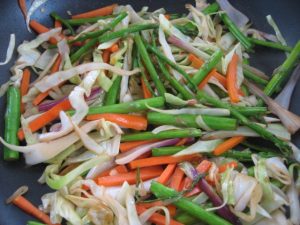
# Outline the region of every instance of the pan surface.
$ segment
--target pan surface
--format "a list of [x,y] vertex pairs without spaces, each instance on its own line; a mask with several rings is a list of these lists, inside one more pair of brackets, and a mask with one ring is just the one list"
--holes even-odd
[[[42,172],[43,166],[26,167],[23,160],[16,162],[9,163],[2,160],[2,150],[0,153],[0,225],[22,225],[33,218],[22,212],[14,206],[4,204],[5,199],[21,185],[29,185],[29,191],[25,196],[38,206],[41,203],[40,198],[43,194],[50,191],[45,185],[38,184],[37,181]],[[273,32],[265,20],[266,15],[271,14],[277,23],[287,42],[292,47],[300,37],[300,31],[299,27],[300,21],[300,0],[251,0],[230,1],[230,2],[249,17],[253,23],[255,28],[267,32]],[[135,0],[130,1],[92,0],[49,0],[42,8],[44,10],[37,10],[33,18],[46,25],[51,26],[52,22],[48,14],[53,11],[57,12],[61,15],[67,17],[66,11],[70,10],[73,14],[97,8],[113,3],[126,4],[130,4],[137,10],[146,5],[153,9],[163,7],[169,12],[184,12],[186,3],[194,3],[193,1],[181,0]],[[35,34],[27,32],[23,17],[17,5],[17,0],[0,0],[0,13],[1,17],[0,24],[0,61],[5,58],[6,50],[10,33],[16,33],[16,44],[18,45],[25,40],[29,40],[33,38]],[[285,55],[281,52],[264,48],[256,48],[255,58],[251,58],[251,64],[264,71],[269,74],[283,62]],[[300,82],[298,82],[291,103],[291,110],[300,116]],[[4,83],[10,76],[9,69],[13,64],[14,60],[12,60],[9,65],[0,67],[0,84]],[[5,104],[5,97],[0,99],[0,135],[3,136]],[[294,137],[294,143],[300,147],[300,137],[299,132]]]

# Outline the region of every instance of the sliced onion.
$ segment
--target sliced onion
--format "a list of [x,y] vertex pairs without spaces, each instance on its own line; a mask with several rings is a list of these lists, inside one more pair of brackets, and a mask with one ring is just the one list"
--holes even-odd
[[266,80],[269,80],[269,76],[265,74],[265,73],[258,69],[249,65],[245,64],[243,64],[243,68],[244,68],[251,71],[251,72],[260,77]]
[[[24,153],[24,156],[27,164],[32,165],[47,161],[48,160],[54,157],[63,151],[68,147],[73,144],[79,140],[79,136],[74,132],[71,133],[63,137],[46,143],[39,143],[32,145],[22,146],[18,146],[10,144],[6,142],[0,137],[0,140],[2,144],[11,149],[20,152]],[[95,121],[92,121],[87,123],[81,127],[82,132],[83,132],[87,133],[96,128],[96,127],[99,122],[99,120]]]
[[230,115],[230,111],[226,109],[218,108],[184,108],[178,109],[164,110],[152,107],[147,107],[153,111],[162,113],[166,114],[177,115],[184,114],[199,115],[203,115],[220,116],[228,116]]
[[74,123],[73,124],[74,128],[76,133],[80,138],[84,146],[84,147],[93,152],[97,154],[101,154],[105,152],[105,149],[100,145],[85,132],[81,129]]
[[68,134],[73,130],[73,125],[70,119],[66,114],[64,111],[60,111],[61,129],[58,131],[41,134],[39,136],[39,141],[46,142],[59,138]]
[[[206,180],[202,178],[201,180],[200,178],[199,184],[201,189],[209,198],[212,202],[215,207],[219,206],[223,204],[223,200],[216,194],[212,187],[208,184]],[[218,214],[235,225],[240,225],[241,223],[239,219],[232,213],[227,205],[226,205],[221,208],[217,210]]]
[[15,34],[10,34],[10,39],[7,50],[6,54],[6,58],[4,62],[0,62],[0,66],[5,65],[10,61],[13,55],[14,50],[15,46]]
[[266,165],[268,173],[268,177],[269,176],[280,181],[282,183],[286,185],[290,185],[292,181],[292,177],[290,175],[288,170],[284,164],[282,159],[278,157],[274,157],[266,159]]
[[273,19],[271,15],[269,15],[266,17],[268,22],[273,29],[274,29],[276,36],[278,40],[282,45],[287,46],[287,44],[280,31],[277,25]]
[[278,42],[278,40],[276,36],[272,34],[266,33],[262,31],[260,31],[256,29],[250,28],[251,29],[247,29],[246,33],[247,35],[251,35],[255,38],[260,39],[264,39],[274,42]]
[[135,69],[131,71],[128,71],[120,69],[114,66],[112,66],[106,63],[85,63],[87,64],[82,64],[65,71],[61,71],[51,74],[51,76],[47,76],[43,79],[35,84],[35,86],[40,92],[44,92],[54,87],[67,80],[68,80],[77,74],[82,74],[90,71],[97,70],[109,70],[115,73],[120,75],[127,76],[133,75],[139,72],[140,71],[139,69]]
[[29,26],[30,20],[33,13],[42,5],[49,0],[34,0],[31,5],[27,13],[26,18],[26,23],[28,31],[31,32],[31,30]]
[[193,46],[193,45],[186,41],[184,41],[180,39],[173,35],[171,35],[168,39],[168,41],[177,47],[186,51],[190,53],[194,54],[202,59],[206,60],[210,58],[210,56],[206,53],[202,51],[201,51]]
[[248,22],[249,20],[250,19],[241,12],[232,6],[228,0],[217,0],[218,4],[219,4],[221,9],[227,13],[227,14],[230,18],[239,28],[243,28]]
[[139,217],[142,224],[145,224],[148,220],[155,212],[160,211],[164,211],[165,217],[165,225],[169,225],[170,223],[170,214],[168,208],[164,206],[154,206],[146,210],[141,214],[140,215]]
[[169,125],[161,125],[163,126],[159,126],[152,130],[151,132],[155,134],[157,134],[163,131],[181,129],[181,128],[175,126]]
[[109,160],[111,161],[105,162],[92,168],[88,173],[85,178],[86,179],[93,179],[103,172],[114,167],[115,166],[114,159]]
[[124,153],[119,154],[115,162],[118,164],[126,164],[130,162],[138,157],[143,154],[150,151],[153,148],[168,146],[169,146],[173,145],[177,143],[179,139],[177,138],[173,139],[169,139],[158,142],[147,144],[142,145],[135,148],[131,150]]
[[291,98],[296,84],[299,79],[300,75],[300,64],[298,64],[298,65],[293,72],[285,86],[280,93],[275,99],[276,102],[284,108],[287,109],[289,108]]
[[43,53],[35,63],[34,66],[37,68],[44,70],[47,66],[49,63],[57,53],[57,50],[55,49],[48,49],[43,52]]
[[85,91],[85,89],[81,87],[78,86],[74,88],[74,89],[69,96],[69,100],[71,105],[74,110],[75,108],[75,113],[72,117],[72,122],[77,125],[81,122],[86,115],[87,115],[89,108],[86,102],[84,97]]
[[253,93],[263,99],[264,101],[268,106],[270,111],[278,116],[281,120],[283,124],[288,130],[290,133],[294,134],[300,127],[300,117],[293,113],[287,110],[281,106],[271,98],[266,95],[257,87],[253,84],[248,81],[245,81],[245,83]]
[[211,152],[223,141],[220,139],[216,139],[218,140],[214,140],[204,141],[200,140],[188,147],[175,154],[174,156],[178,156],[187,155],[198,153],[204,153]]

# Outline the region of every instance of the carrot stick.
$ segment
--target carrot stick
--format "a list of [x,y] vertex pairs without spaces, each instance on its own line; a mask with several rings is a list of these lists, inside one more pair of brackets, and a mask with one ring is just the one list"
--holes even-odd
[[144,167],[148,167],[152,166],[168,164],[177,163],[184,161],[189,161],[197,159],[199,159],[202,157],[198,154],[195,154],[191,155],[187,155],[175,157],[173,156],[168,156],[152,157],[144,159],[134,160],[128,164],[131,169],[135,169],[139,167],[141,168]]
[[245,137],[243,136],[235,136],[237,137],[233,137],[228,139],[224,142],[220,144],[214,149],[213,153],[218,156],[222,154],[236,146],[245,140]]
[[231,161],[233,162],[226,163],[218,167],[218,172],[221,173],[225,172],[227,169],[228,168],[232,168],[230,167],[235,168],[239,165],[238,164],[236,161]]
[[141,83],[142,87],[143,95],[145,99],[153,97],[152,96],[152,95],[148,88],[147,87],[143,78],[142,76],[141,78]]
[[125,142],[120,144],[120,150],[121,152],[125,152],[130,150],[141,145],[148,144],[158,141],[159,140],[145,140],[141,141],[137,141]]
[[50,91],[46,91],[46,92],[39,93],[34,99],[32,103],[34,103],[32,104],[36,106],[38,105],[48,96],[49,92]]
[[29,70],[27,69],[25,69],[23,73],[22,79],[20,87],[21,101],[21,112],[25,112],[24,111],[25,106],[23,102],[22,104],[22,97],[26,95],[28,91],[30,82],[30,78],[31,74]]
[[183,138],[179,140],[180,141],[176,143],[175,146],[181,146],[185,144],[189,139],[190,138]]
[[170,15],[168,14],[166,14],[164,15],[167,20],[170,20]]
[[44,223],[48,225],[52,225],[52,224],[48,215],[47,215],[36,207],[29,201],[24,197],[22,195],[26,193],[28,189],[28,187],[24,186],[22,186],[9,197],[6,201],[7,204],[11,203],[18,207],[24,211],[28,214],[33,216],[35,217]]
[[193,54],[189,54],[188,57],[188,58],[191,62],[191,66],[197,69],[199,69],[204,63],[204,61]]
[[20,0],[18,1],[20,9],[25,19],[26,19],[27,15],[27,11],[26,0]]
[[[122,183],[126,181],[130,184],[134,184],[137,182],[136,178],[137,174],[137,170],[126,173],[125,173],[109,176],[101,177],[97,178],[97,183],[98,185],[109,186],[118,186],[124,184]],[[162,168],[158,166],[157,168],[157,166],[155,167],[144,168],[140,169],[140,179],[143,181],[151,179],[157,177],[163,172]]]
[[180,187],[181,184],[184,178],[184,172],[180,169],[181,168],[177,166],[177,168],[176,168],[174,173],[171,179],[171,181],[169,187],[175,189],[173,190],[179,191]]
[[174,171],[175,171],[176,165],[177,164],[169,164],[164,170],[163,172],[157,180],[157,182],[161,183],[162,184],[166,185]]
[[103,62],[105,63],[109,63],[110,58],[110,54],[111,52],[107,49],[105,49],[102,54]]
[[81,14],[74,15],[73,14],[72,19],[87,18],[102,16],[112,15],[114,9],[117,5],[118,4],[113,4],[108,6],[107,6],[94,10],[86,12]]
[[207,160],[203,160],[196,168],[197,172],[200,173],[204,173],[208,172],[212,164],[213,163]]
[[[213,76],[225,87],[226,87],[226,78],[222,75],[219,73],[218,73],[216,69],[213,69],[199,85],[198,88],[201,89],[208,83],[209,79]],[[190,53],[188,57],[191,62],[191,66],[195,68],[196,69],[198,69],[203,65],[204,61],[196,56]]]
[[107,49],[112,53],[113,53],[119,50],[119,47],[117,43],[115,44],[114,44],[109,48]]
[[62,27],[62,23],[60,21],[56,20],[55,19],[54,26],[55,28],[59,28]]
[[[65,100],[56,105],[49,110],[44,113],[30,122],[29,124],[29,128],[30,128],[32,132],[34,132],[38,130],[54,120],[59,116],[59,112],[63,110],[64,111],[71,109],[71,105],[68,99],[65,99]],[[22,129],[20,129],[18,133],[18,138],[21,140],[25,139],[24,138],[24,133]]]
[[228,94],[232,103],[236,103],[240,101],[239,96],[239,94],[237,86],[237,69],[239,58],[237,54],[234,54],[231,61],[228,66],[227,71],[226,78],[227,76],[227,84]]
[[[50,91],[45,91],[47,92],[43,92],[37,95],[33,101],[33,105],[37,106],[38,105],[47,97]],[[62,62],[62,58],[59,54],[53,65],[50,71],[51,73],[52,74],[58,71],[61,63]]]
[[226,86],[226,83],[227,82],[225,76],[222,75],[215,70],[214,71],[213,76],[221,83],[224,88],[226,88],[227,84]]
[[[149,221],[157,225],[165,225],[165,216],[162,215],[158,213],[154,213],[149,219]],[[137,212],[139,215],[146,211],[147,209],[141,206],[137,205],[136,204],[136,208]],[[170,223],[168,224],[173,225],[185,225],[181,223],[176,221],[177,220],[170,219]]]
[[[29,24],[31,28],[39,34],[44,33],[49,31],[50,29],[41,24],[34,20],[31,20]],[[49,41],[52,44],[57,44],[57,40],[54,38],[50,38]]]
[[118,174],[127,173],[129,172],[126,166],[124,165],[119,165],[115,167],[104,171],[98,175],[97,176],[95,179],[96,182],[97,178],[107,176],[114,175]]
[[108,121],[113,122],[119,125],[120,126],[137,130],[146,130],[147,128],[147,120],[144,116],[125,114],[119,114],[107,113],[103,113],[105,114],[100,114],[88,115],[86,118],[86,120],[93,120],[104,119]]

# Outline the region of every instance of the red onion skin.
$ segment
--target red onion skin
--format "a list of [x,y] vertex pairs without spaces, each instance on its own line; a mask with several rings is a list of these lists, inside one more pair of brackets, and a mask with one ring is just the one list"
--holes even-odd
[[[217,207],[223,204],[223,200],[217,195],[213,189],[207,182],[204,178],[201,178],[199,182],[199,185],[201,189],[209,198],[212,202],[215,207]],[[222,217],[230,222],[234,225],[242,225],[242,224],[238,217],[237,217],[232,213],[227,205],[226,205],[216,211]]]
[[[39,111],[42,112],[50,110],[50,109],[64,100],[68,98],[68,96],[66,96],[61,99],[52,101],[51,102],[43,103],[38,106]],[[86,98],[87,102],[88,101],[94,98],[95,96],[96,95],[100,93],[102,89],[97,87],[98,88],[93,88],[89,97]]]

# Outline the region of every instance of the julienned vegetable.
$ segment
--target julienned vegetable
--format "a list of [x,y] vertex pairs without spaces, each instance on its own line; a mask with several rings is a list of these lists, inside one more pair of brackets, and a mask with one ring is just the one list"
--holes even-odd
[[[278,27],[270,16],[266,17],[277,35],[264,33],[250,26],[248,17],[235,8],[226,0],[220,0],[209,5],[205,0],[186,5],[187,12],[183,14],[168,12],[163,8],[152,12],[147,6],[137,13],[131,5],[122,6],[115,4],[75,15],[69,18],[54,12],[50,14],[54,21],[53,29],[29,18],[45,1],[35,0],[27,13],[25,1],[20,0],[19,4],[29,26],[40,35],[31,41],[25,40],[17,49],[19,56],[11,69],[12,77],[0,87],[0,95],[7,93],[4,139],[0,136],[0,142],[5,146],[3,152],[4,160],[17,160],[21,151],[27,165],[46,164],[43,174],[38,181],[54,190],[42,196],[38,209],[22,196],[29,188],[21,187],[7,200],[41,222],[28,221],[28,225],[53,224],[95,225],[104,224],[140,225],[150,223],[161,225],[234,224],[300,224],[298,194],[300,150],[292,143],[293,135],[300,127],[300,117],[287,110],[290,97],[299,74],[299,41],[293,49],[287,45]],[[270,79],[260,70],[250,65],[253,50],[258,45],[284,51],[288,54],[287,58]],[[6,64],[13,52],[14,39],[12,35],[7,54]],[[270,96],[281,91],[280,95],[274,100]],[[278,103],[286,100],[287,104],[282,107]],[[290,80],[283,90],[285,80]],[[267,104],[263,107],[260,98]]]

